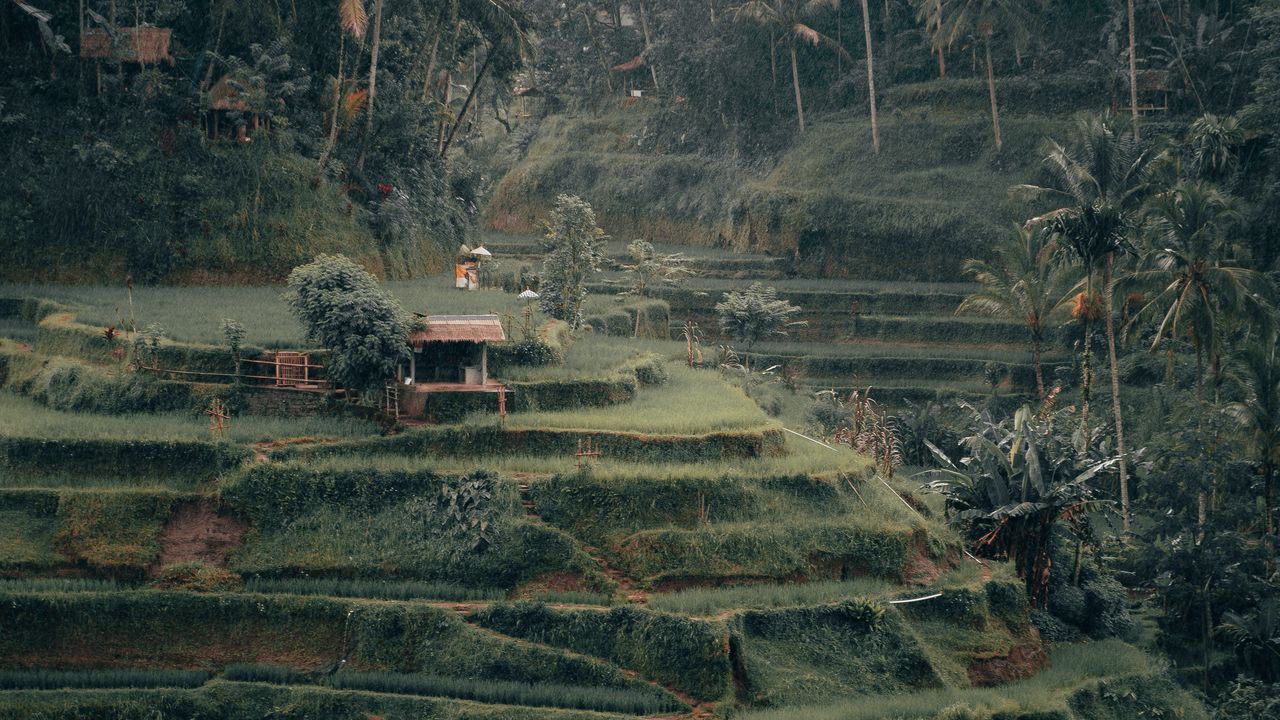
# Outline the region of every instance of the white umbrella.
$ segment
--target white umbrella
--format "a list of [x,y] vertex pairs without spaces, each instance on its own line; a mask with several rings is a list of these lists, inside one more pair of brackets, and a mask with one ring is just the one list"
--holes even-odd
[[527,289],[518,295],[519,299],[524,300],[532,300],[539,299],[540,295],[536,292],[529,289]]
[[478,247],[471,251],[471,255],[487,257],[492,256],[492,253],[483,247]]

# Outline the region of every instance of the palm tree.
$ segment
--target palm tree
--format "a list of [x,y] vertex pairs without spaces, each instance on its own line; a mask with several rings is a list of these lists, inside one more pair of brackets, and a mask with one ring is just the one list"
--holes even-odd
[[[936,36],[941,23],[942,13],[942,0],[912,0],[917,16],[918,21],[924,26],[924,32],[931,37]],[[945,51],[943,47],[934,45],[933,50],[937,53],[939,72],[939,77],[945,80],[946,74]]]
[[1069,150],[1052,139],[1048,143],[1045,163],[1056,184],[1050,187],[1022,186],[1017,189],[1061,203],[1059,208],[1027,222],[1032,226],[1042,224],[1057,233],[1086,269],[1081,318],[1085,326],[1082,347],[1082,436],[1088,438],[1089,402],[1092,384],[1091,351],[1095,272],[1101,264],[1104,299],[1102,313],[1105,318],[1117,447],[1120,457],[1119,469],[1122,524],[1126,534],[1130,529],[1128,473],[1117,361],[1113,307],[1115,287],[1113,276],[1115,253],[1130,247],[1129,236],[1135,229],[1142,201],[1149,193],[1148,171],[1152,158],[1132,135],[1125,133],[1109,115],[1091,115],[1079,119],[1074,135],[1074,148]]
[[1267,536],[1272,539],[1276,534],[1274,511],[1274,485],[1276,472],[1280,464],[1280,356],[1277,352],[1275,333],[1267,333],[1241,350],[1237,355],[1239,373],[1246,391],[1245,399],[1228,405],[1225,412],[1237,422],[1247,435],[1248,445],[1258,461],[1263,478],[1264,524]]
[[1056,308],[1065,284],[1065,268],[1059,257],[1059,247],[1052,234],[1037,228],[1016,227],[994,250],[995,258],[991,261],[972,259],[965,261],[964,270],[982,286],[979,291],[966,297],[957,309],[957,313],[974,312],[988,315],[1010,317],[1026,323],[1032,346],[1038,395],[1042,402],[1046,396],[1041,360],[1042,348],[1049,319]]
[[991,47],[993,37],[998,31],[1008,35],[1017,47],[1021,48],[1029,38],[1032,18],[1032,5],[1038,3],[1021,0],[942,0],[941,7],[933,10],[937,15],[937,21],[933,25],[932,43],[934,48],[940,51],[951,46],[959,38],[966,35],[975,35],[981,38],[984,46],[987,78],[996,151],[1001,153],[1003,148]]
[[360,154],[357,161],[357,169],[363,170],[365,157],[374,129],[375,105],[377,86],[377,75],[381,42],[381,31],[383,12],[383,0],[376,0],[371,41],[371,51],[368,86],[365,135]]
[[[1150,249],[1143,259],[1145,266],[1130,277],[1129,285],[1148,292],[1146,304],[1130,319],[1129,326],[1160,316],[1151,350],[1156,350],[1162,341],[1168,343],[1172,369],[1172,342],[1185,336],[1196,350],[1198,396],[1202,387],[1203,361],[1207,358],[1216,378],[1220,376],[1225,324],[1242,317],[1265,318],[1267,309],[1261,298],[1268,291],[1266,278],[1258,272],[1235,264],[1233,244],[1227,238],[1228,229],[1239,219],[1228,198],[1214,188],[1200,182],[1183,182],[1156,198],[1149,230]],[[1201,490],[1198,500],[1198,520],[1202,529],[1207,521],[1207,497]]]
[[1264,298],[1270,291],[1266,276],[1243,265],[1238,258],[1239,248],[1228,235],[1240,216],[1230,199],[1214,187],[1199,181],[1183,182],[1155,198],[1148,227],[1149,249],[1143,259],[1143,267],[1134,273],[1127,284],[1149,293],[1145,303],[1131,319],[1129,326],[1160,316],[1151,350],[1185,337],[1196,351],[1199,370],[1206,359],[1215,376],[1220,375],[1225,325],[1242,318],[1265,320],[1269,316]]
[[368,24],[368,17],[362,0],[339,0],[338,8],[339,12],[340,43],[338,50],[338,71],[334,85],[332,118],[325,147],[319,160],[319,166],[322,171],[336,144],[342,101],[342,92],[344,81],[345,38],[348,33],[358,40],[362,38]]
[[506,68],[519,67],[532,53],[532,41],[528,26],[528,20],[517,2],[510,0],[470,0],[461,5],[461,16],[473,24],[488,38],[489,46],[483,62],[477,72],[462,106],[440,146],[440,155],[447,155],[456,134],[473,102],[478,95],[481,84],[494,65],[495,58]]
[[839,10],[840,0],[748,0],[733,10],[737,18],[746,18],[769,28],[771,33],[784,39],[788,47],[799,130],[803,133],[806,127],[800,83],[796,48],[798,42],[805,41],[815,46],[826,45],[845,57],[849,56],[836,40],[814,29],[806,21],[823,9]]

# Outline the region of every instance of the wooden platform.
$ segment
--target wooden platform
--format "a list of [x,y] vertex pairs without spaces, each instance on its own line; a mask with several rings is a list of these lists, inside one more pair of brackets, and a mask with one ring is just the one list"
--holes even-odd
[[412,385],[401,385],[401,392],[426,393],[497,393],[506,387],[501,383],[490,379],[485,385],[458,383],[441,383],[437,382],[427,383],[416,383]]

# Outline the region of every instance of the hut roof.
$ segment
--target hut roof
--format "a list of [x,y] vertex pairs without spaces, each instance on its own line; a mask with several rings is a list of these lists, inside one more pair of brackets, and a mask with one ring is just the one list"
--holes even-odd
[[505,340],[505,336],[500,319],[497,315],[432,315],[427,317],[425,329],[411,333],[409,338],[410,344],[416,348],[432,342],[499,342]]
[[230,75],[225,75],[209,89],[210,107],[215,110],[234,110],[243,111],[247,109],[246,101],[238,97],[239,91],[233,82],[243,86],[247,84],[242,78],[234,78]]
[[636,70],[644,66],[645,62],[643,55],[637,55],[637,56],[626,62],[614,66],[610,69],[615,72],[628,72]]
[[105,29],[99,28],[86,29],[81,35],[80,44],[80,57],[85,58],[118,59],[125,62],[134,62],[146,64],[164,61],[172,65],[174,60],[170,53],[172,29],[146,26],[121,28],[117,31],[120,38],[119,44],[113,47],[112,39]]

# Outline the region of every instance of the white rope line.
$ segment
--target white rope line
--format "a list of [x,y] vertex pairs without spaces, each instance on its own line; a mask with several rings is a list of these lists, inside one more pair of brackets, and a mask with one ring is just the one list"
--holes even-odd
[[943,595],[942,591],[934,594],[917,598],[900,600],[894,600],[888,601],[888,604],[905,604],[918,602],[937,598]]

